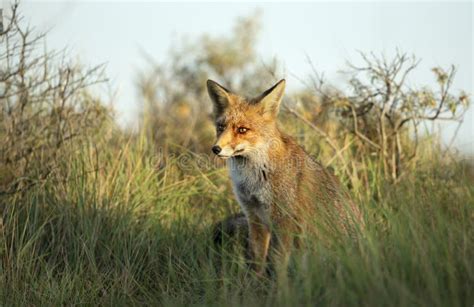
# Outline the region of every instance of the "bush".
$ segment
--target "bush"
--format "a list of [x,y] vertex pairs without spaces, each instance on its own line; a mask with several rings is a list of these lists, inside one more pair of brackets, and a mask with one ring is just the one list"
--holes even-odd
[[23,26],[20,17],[16,15],[17,6],[13,7],[13,18],[5,31],[0,36],[0,61],[3,65],[0,74],[0,195],[14,193],[44,182],[55,172],[62,157],[71,153],[81,142],[94,136],[107,121],[110,111],[87,89],[92,85],[104,81],[101,66],[86,69],[77,64],[69,63],[62,52],[41,51],[41,44],[44,34],[35,34],[34,30]]

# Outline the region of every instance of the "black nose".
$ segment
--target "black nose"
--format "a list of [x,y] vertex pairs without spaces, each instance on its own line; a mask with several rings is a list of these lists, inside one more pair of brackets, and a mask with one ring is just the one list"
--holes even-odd
[[214,154],[218,155],[221,151],[222,149],[218,146],[216,145],[212,147],[212,150]]

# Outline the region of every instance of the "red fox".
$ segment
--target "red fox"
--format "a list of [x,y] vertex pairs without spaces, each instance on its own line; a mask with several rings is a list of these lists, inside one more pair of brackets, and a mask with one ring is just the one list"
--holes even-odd
[[285,88],[285,80],[283,79],[256,98],[248,99],[236,94],[211,80],[206,81],[208,92],[213,104],[213,110],[217,136],[217,140],[212,150],[215,155],[227,161],[235,195],[244,213],[228,219],[221,223],[218,229],[232,234],[238,226],[245,224],[254,269],[260,275],[264,272],[268,255],[274,265],[286,267],[292,247],[298,242],[301,235],[313,235],[315,220],[334,228],[345,229],[351,220],[356,219],[361,222],[360,210],[352,203],[335,176],[314,159],[288,135],[278,127],[277,117]]

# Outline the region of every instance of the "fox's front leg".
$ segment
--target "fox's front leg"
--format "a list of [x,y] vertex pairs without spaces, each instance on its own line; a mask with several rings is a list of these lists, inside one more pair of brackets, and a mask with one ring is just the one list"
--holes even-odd
[[292,247],[293,238],[293,234],[286,229],[282,229],[284,230],[276,233],[274,237],[275,242],[272,240],[272,250],[270,256],[270,260],[277,277],[278,283],[281,285],[286,285],[287,279],[287,275],[288,265]]
[[252,251],[253,257],[253,264],[257,275],[263,275],[265,268],[266,260],[268,253],[271,235],[270,228],[268,224],[264,222],[260,219],[256,217],[249,217],[249,234],[250,246]]

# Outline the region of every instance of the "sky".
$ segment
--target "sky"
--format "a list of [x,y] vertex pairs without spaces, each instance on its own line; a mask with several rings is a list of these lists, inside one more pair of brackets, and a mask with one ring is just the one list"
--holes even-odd
[[[473,94],[473,2],[359,2],[268,3],[171,3],[119,1],[96,2],[76,1],[58,1],[50,2],[29,0],[22,3],[24,15],[27,21],[42,31],[48,30],[47,47],[55,50],[67,47],[67,51],[83,63],[91,65],[106,63],[107,74],[111,81],[111,87],[117,90],[114,102],[121,122],[130,123],[136,118],[138,107],[134,81],[139,70],[147,66],[141,51],[153,56],[159,62],[166,61],[171,47],[183,39],[193,38],[205,33],[223,35],[230,32],[237,17],[250,15],[258,9],[261,13],[263,27],[257,47],[260,58],[266,60],[276,57],[285,67],[288,87],[295,89],[303,86],[293,75],[303,78],[312,72],[307,61],[307,55],[319,71],[323,71],[328,78],[335,83],[342,82],[340,70],[344,69],[347,61],[359,62],[357,51],[393,54],[396,48],[415,55],[422,60],[419,67],[408,81],[413,86],[436,86],[431,69],[436,66],[447,67],[453,63],[458,69],[453,88],[455,94],[461,89]],[[474,108],[471,107],[459,132],[456,147],[462,152],[474,154]],[[445,143],[449,140],[456,125],[444,124],[440,127]],[[4,6],[9,0],[1,0]]]

